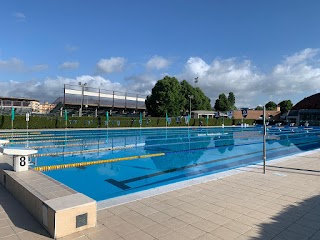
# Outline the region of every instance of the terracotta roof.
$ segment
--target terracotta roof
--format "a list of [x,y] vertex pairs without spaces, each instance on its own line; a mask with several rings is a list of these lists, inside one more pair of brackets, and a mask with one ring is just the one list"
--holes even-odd
[[[254,120],[262,119],[263,111],[264,110],[247,110],[248,115],[247,115],[246,119],[256,119]],[[273,119],[279,119],[281,114],[281,112],[279,111],[271,110],[267,110],[266,112],[266,116],[273,116]],[[233,116],[236,119],[242,119],[242,111],[240,110],[235,110]]]

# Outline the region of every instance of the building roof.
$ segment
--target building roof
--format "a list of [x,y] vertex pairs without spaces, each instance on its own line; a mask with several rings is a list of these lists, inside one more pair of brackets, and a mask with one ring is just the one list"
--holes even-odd
[[[247,114],[248,114],[246,118],[249,119],[256,119],[254,120],[262,119],[263,111],[264,110],[247,110]],[[281,112],[281,111],[272,110],[268,110],[267,109],[266,114],[267,117],[280,118]],[[236,119],[241,119],[243,118],[241,110],[235,110],[233,116]]]
[[294,106],[293,106],[292,110],[309,109],[320,109],[320,93],[316,93],[318,94],[315,94],[305,98],[299,102]]
[[4,100],[15,101],[38,101],[39,103],[39,100],[27,98],[12,97],[0,97],[0,100]]

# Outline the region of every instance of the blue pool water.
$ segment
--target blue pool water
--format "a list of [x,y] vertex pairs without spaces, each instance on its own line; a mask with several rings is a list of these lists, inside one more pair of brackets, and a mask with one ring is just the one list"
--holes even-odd
[[[101,160],[113,159],[162,153],[163,156],[148,157],[129,160],[63,169],[46,171],[44,173],[72,188],[89,196],[98,201],[103,200],[169,184],[251,164],[262,162],[262,128],[201,128],[142,129],[118,130],[46,131],[30,133],[27,139],[25,135],[13,137],[14,146],[26,146],[38,149],[40,155],[45,154],[49,156],[37,156],[32,159],[36,166],[45,166]],[[320,129],[288,128],[268,128],[267,159],[269,160],[310,150],[320,148]]]

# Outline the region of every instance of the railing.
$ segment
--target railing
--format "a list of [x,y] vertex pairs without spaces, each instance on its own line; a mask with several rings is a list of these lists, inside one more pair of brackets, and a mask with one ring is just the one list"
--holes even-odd
[[121,92],[89,87],[83,86],[68,85],[64,85],[64,97],[60,97],[56,99],[53,103],[55,104],[62,103],[66,105],[75,105],[89,107],[100,107],[113,108],[130,109],[134,109],[145,110],[145,100],[146,96],[144,95],[125,92]]

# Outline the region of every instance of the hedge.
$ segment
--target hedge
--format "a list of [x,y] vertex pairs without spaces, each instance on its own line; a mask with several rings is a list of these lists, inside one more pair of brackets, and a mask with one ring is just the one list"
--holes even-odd
[[[106,119],[105,116],[93,117],[69,117],[66,124],[64,117],[48,116],[30,116],[28,124],[28,129],[40,129],[71,128],[103,128],[107,127]],[[123,127],[140,127],[139,117],[123,117],[109,116],[108,128]],[[148,117],[142,118],[142,127],[165,127],[166,125],[166,118]],[[208,126],[221,126],[223,122],[225,126],[229,126],[241,123],[243,119],[224,119],[221,118],[217,119],[208,119]],[[25,116],[15,116],[13,123],[13,129],[27,129],[27,124],[25,118]],[[11,116],[0,115],[0,129],[12,129]],[[179,126],[183,127],[188,126],[183,119],[179,123],[175,117],[171,117],[171,123],[167,125],[169,127],[175,127]],[[191,118],[189,126],[199,126],[201,121],[203,122],[203,126],[207,126],[206,119],[197,119]],[[250,125],[255,121],[251,119],[246,119],[242,122]]]

